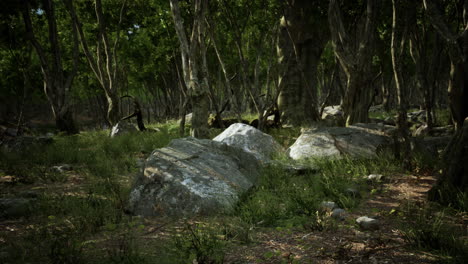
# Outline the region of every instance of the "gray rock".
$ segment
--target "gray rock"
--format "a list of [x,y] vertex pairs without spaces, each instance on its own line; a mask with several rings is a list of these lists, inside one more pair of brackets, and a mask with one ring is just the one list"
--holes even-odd
[[335,105],[333,106],[328,106],[324,107],[322,114],[322,119],[327,119],[342,118],[344,114],[344,113],[342,110],[340,105]]
[[110,135],[111,138],[113,138],[120,135],[126,134],[132,132],[136,132],[137,130],[135,126],[134,125],[124,121],[121,121],[112,127],[112,129]]
[[51,169],[54,171],[61,173],[68,171],[71,171],[73,169],[71,165],[66,164],[62,164],[62,165],[53,166]]
[[408,119],[412,122],[416,122],[421,123],[425,121],[426,111],[424,110],[420,110],[416,111],[407,113],[407,115]]
[[130,194],[128,209],[132,214],[147,216],[178,216],[211,215],[231,209],[241,193],[246,191],[254,185],[259,174],[260,163],[253,155],[239,149],[220,142],[209,140],[203,140],[189,137],[182,139],[175,139],[166,147],[153,151],[146,161],[144,169],[138,176]]
[[443,137],[452,136],[454,132],[454,126],[452,125],[448,125],[450,126],[437,127],[433,127],[431,131],[431,134],[434,136],[439,137]]
[[273,154],[283,151],[282,147],[273,138],[273,137],[249,125],[241,123],[235,123],[230,126],[212,140],[222,142],[230,146],[233,146],[242,149],[247,152],[250,153],[263,163],[267,163],[270,161]]
[[428,135],[429,133],[429,126],[428,128],[427,124],[422,124],[422,125],[418,127],[415,131],[412,132],[412,136],[415,137],[424,137]]
[[396,133],[397,129],[395,126],[386,125],[383,123],[357,123],[350,126],[348,127],[358,129],[371,134],[386,136],[390,136]]
[[331,201],[324,201],[320,204],[320,208],[323,210],[330,210],[330,211],[338,207],[336,203]]
[[381,105],[376,105],[372,106],[369,108],[369,112],[381,112],[385,111],[384,106],[383,104],[379,104]]
[[382,174],[371,174],[366,177],[368,181],[372,181],[376,182],[381,181],[385,178],[384,177]]
[[1,198],[0,201],[0,217],[9,218],[16,218],[20,217],[27,216],[31,213],[33,204],[31,199],[19,198]]
[[[185,117],[185,124],[191,124],[192,120],[193,113],[188,113],[190,114],[186,114]],[[178,125],[180,125],[181,121],[181,119],[178,120]]]
[[332,210],[332,212],[331,217],[338,220],[343,221],[345,220],[346,216],[346,211],[344,209],[338,208],[336,208]]
[[323,132],[313,133],[306,132],[302,133],[292,146],[287,150],[288,156],[295,160],[303,159],[308,158],[339,158],[341,153],[339,149],[335,146],[335,140],[332,135]]
[[342,110],[340,105],[337,105],[333,106],[328,106],[324,108],[322,114],[321,119],[322,117],[323,123],[327,126],[343,126],[345,122],[344,121],[344,113]]
[[287,151],[289,157],[295,160],[310,158],[342,158],[343,154],[352,157],[358,157],[371,158],[376,157],[377,153],[382,149],[389,146],[391,142],[389,137],[372,133],[357,127],[332,127],[328,128],[314,128],[304,130],[296,141]]
[[376,219],[365,216],[363,216],[356,219],[357,224],[364,230],[377,230],[380,228],[380,224],[378,220]]
[[346,195],[352,197],[357,198],[361,197],[360,193],[358,189],[353,187],[350,187],[346,189],[345,192]]

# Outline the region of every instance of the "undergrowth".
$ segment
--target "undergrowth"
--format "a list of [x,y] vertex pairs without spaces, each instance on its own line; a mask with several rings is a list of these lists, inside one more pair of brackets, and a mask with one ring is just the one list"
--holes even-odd
[[454,221],[450,219],[456,211],[449,212],[449,209],[442,209],[438,206],[429,204],[423,207],[410,204],[404,210],[401,216],[403,220],[400,224],[402,232],[405,238],[413,248],[432,252],[438,255],[441,263],[465,263],[468,258],[468,234],[466,229],[461,225],[457,225]]
[[[156,263],[222,263],[229,243],[250,244],[256,242],[255,229],[260,228],[274,228],[278,230],[300,229],[310,231],[321,231],[335,229],[338,224],[322,209],[321,202],[333,201],[341,208],[351,211],[358,206],[362,199],[369,195],[369,186],[365,179],[368,174],[381,174],[388,176],[402,172],[401,165],[391,154],[383,153],[376,159],[316,159],[295,163],[278,154],[277,163],[264,168],[255,187],[242,195],[233,212],[206,223],[189,223],[172,234],[171,243],[150,250],[143,248],[138,239],[144,227],[141,220],[125,214],[126,200],[130,190],[131,178],[138,170],[137,159],[145,159],[154,149],[164,147],[173,139],[178,137],[179,130],[175,123],[157,126],[161,131],[157,133],[149,132],[124,135],[112,139],[108,137],[108,131],[86,132],[73,136],[55,136],[53,144],[39,147],[33,146],[22,152],[0,152],[0,175],[13,175],[16,179],[15,184],[45,183],[47,187],[38,197],[34,214],[26,220],[32,222],[19,237],[4,237],[10,243],[6,249],[8,257],[0,254],[0,262],[5,263]],[[414,225],[403,228],[407,240],[418,248],[441,251],[456,261],[462,254],[462,246],[443,224],[445,218],[435,218],[424,211],[416,211]],[[269,131],[282,146],[290,146],[300,134],[299,128],[273,129]],[[429,158],[415,155],[414,162],[421,173],[426,171],[433,172],[437,170],[436,163]],[[71,164],[72,172],[56,173],[50,168],[62,164]],[[77,190],[70,187],[69,175],[78,176],[83,183]],[[306,169],[300,174],[279,165],[285,162]]]
[[320,204],[324,201],[332,201],[342,208],[351,210],[358,205],[365,187],[364,177],[372,173],[388,173],[399,170],[398,164],[389,157],[383,157],[375,160],[364,160],[346,159],[335,160],[331,159],[313,160],[299,166],[314,168],[304,174],[296,175],[280,166],[274,165],[267,167],[263,172],[256,187],[252,189],[242,197],[235,210],[234,214],[240,217],[250,225],[269,226],[295,226],[307,223],[313,223],[319,229],[326,229],[326,226],[317,226],[318,222],[324,224],[320,214]]

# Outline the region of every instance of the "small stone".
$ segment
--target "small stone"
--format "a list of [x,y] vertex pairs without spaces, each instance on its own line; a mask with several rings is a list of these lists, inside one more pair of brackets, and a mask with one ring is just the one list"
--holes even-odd
[[360,227],[364,230],[375,230],[379,229],[379,221],[376,219],[365,216],[364,216],[357,218],[356,221]]
[[111,131],[110,136],[112,138],[117,137],[115,136],[126,134],[132,132],[136,132],[137,130],[135,126],[127,122],[122,121],[113,126]]
[[66,164],[62,164],[62,165],[53,166],[52,169],[53,170],[57,172],[62,173],[66,171],[71,171],[73,169],[71,165]]
[[337,204],[335,202],[329,201],[324,201],[320,204],[320,208],[323,210],[330,210],[330,211],[336,208],[338,208]]
[[348,196],[352,197],[357,198],[361,197],[360,193],[358,189],[353,187],[352,187],[345,189],[345,194]]
[[332,212],[331,217],[338,220],[343,221],[345,220],[346,212],[344,209],[338,208],[334,208]]
[[382,174],[371,174],[367,176],[367,180],[372,181],[382,181],[384,177]]

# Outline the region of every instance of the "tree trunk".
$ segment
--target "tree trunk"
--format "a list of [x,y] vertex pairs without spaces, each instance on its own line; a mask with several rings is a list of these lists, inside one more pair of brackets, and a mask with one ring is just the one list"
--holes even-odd
[[448,47],[451,64],[450,76],[448,90],[451,111],[454,125],[456,130],[460,130],[463,125],[464,120],[468,115],[468,86],[468,5],[468,1],[464,1],[462,10],[460,11],[464,18],[464,24],[458,28],[463,28],[460,33],[453,32],[451,27],[445,23],[444,18],[432,0],[424,0],[424,6],[427,14],[430,18],[431,22],[442,38],[446,40]]
[[203,70],[200,71],[200,67],[203,63],[205,54],[203,50],[206,30],[205,25],[205,18],[207,10],[207,0],[196,0],[194,4],[194,18],[190,41],[189,43],[184,27],[183,20],[180,13],[178,0],[170,0],[171,10],[173,16],[176,32],[179,38],[182,62],[182,66],[184,81],[188,90],[188,95],[193,108],[192,121],[191,136],[199,138],[206,138],[209,136],[208,123],[209,97],[208,99],[209,84]]
[[393,14],[392,24],[391,51],[392,63],[397,96],[398,107],[397,116],[398,142],[394,142],[400,145],[398,149],[401,153],[395,153],[403,162],[403,166],[407,169],[411,168],[410,156],[411,154],[409,132],[407,120],[407,104],[408,90],[407,86],[404,82],[402,74],[403,60],[403,56],[405,48],[406,37],[407,31],[407,27],[410,21],[411,12],[414,11],[410,5],[405,4],[404,0],[392,0]]
[[461,128],[455,134],[445,152],[444,157],[445,167],[441,176],[434,187],[428,192],[429,200],[437,201],[443,204],[450,204],[456,207],[461,207],[465,206],[466,210],[466,205],[460,204],[460,192],[465,195],[468,193],[468,118],[464,120]]
[[334,51],[347,77],[347,87],[342,106],[346,122],[346,126],[359,122],[368,123],[368,110],[372,102],[372,97],[373,91],[371,86],[373,78],[371,71],[372,50],[371,45],[375,34],[376,16],[376,0],[368,0],[366,10],[366,18],[363,25],[357,26],[356,32],[347,33],[342,20],[341,11],[337,0],[331,0],[329,5],[328,14],[329,23]]
[[[86,58],[92,70],[99,82],[105,93],[108,105],[107,116],[108,121],[111,125],[115,125],[120,119],[121,115],[120,111],[118,91],[119,91],[119,64],[117,58],[117,50],[120,37],[120,31],[117,32],[113,44],[109,41],[107,27],[104,20],[104,15],[102,9],[102,4],[101,0],[95,0],[95,12],[97,20],[98,32],[97,46],[95,55],[92,54],[82,27],[82,24],[77,15],[72,0],[63,0],[71,17],[74,30],[78,32],[82,48]],[[121,7],[118,28],[122,22],[124,12],[126,5],[126,0],[124,0]]]
[[426,120],[428,128],[431,129],[434,125],[434,106],[435,94],[437,86],[437,79],[439,79],[441,67],[441,57],[443,50],[440,37],[438,36],[436,32],[428,31],[426,21],[424,20],[420,23],[414,23],[414,27],[411,35],[410,46],[411,57],[415,65],[418,86],[423,94],[423,101],[424,109],[426,112]]
[[322,13],[316,15],[316,19],[309,19],[308,17],[313,11],[316,6],[313,1],[302,0],[286,4],[283,16],[280,21],[280,32],[278,44],[278,54],[280,67],[284,69],[284,75],[279,77],[279,85],[280,93],[278,99],[278,107],[281,113],[281,120],[283,124],[298,125],[310,123],[319,120],[318,110],[317,89],[317,68],[322,52],[329,37],[329,31],[322,26],[326,23],[326,14]]
[[72,66],[66,75],[62,61],[62,53],[59,43],[59,38],[55,13],[54,1],[50,0],[43,1],[43,8],[46,15],[48,27],[48,37],[49,45],[47,53],[45,46],[41,45],[34,33],[33,27],[30,15],[31,9],[29,1],[25,0],[22,10],[23,18],[25,25],[27,36],[38,55],[44,80],[44,91],[52,110],[56,124],[57,129],[68,134],[75,134],[79,132],[74,121],[71,107],[70,96],[70,92],[73,81],[77,73],[78,57],[78,38],[76,28],[72,28],[73,45],[72,50]]
[[61,131],[67,132],[69,134],[75,134],[79,132],[78,128],[77,127],[73,118],[72,111],[69,110],[71,109],[66,109],[65,111],[61,110],[59,114],[55,115],[55,119],[56,127]]

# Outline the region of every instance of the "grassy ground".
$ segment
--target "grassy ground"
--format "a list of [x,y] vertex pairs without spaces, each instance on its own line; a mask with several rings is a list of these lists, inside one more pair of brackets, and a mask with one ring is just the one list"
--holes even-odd
[[[433,160],[415,160],[417,171],[409,172],[402,170],[399,163],[390,155],[383,154],[376,160],[310,160],[321,172],[295,176],[276,166],[265,169],[257,187],[244,194],[233,213],[210,218],[170,219],[152,217],[142,218],[125,214],[125,203],[135,175],[138,171],[137,160],[146,158],[154,149],[167,145],[171,139],[178,137],[178,128],[175,122],[156,125],[161,131],[125,135],[114,139],[108,138],[108,131],[84,132],[75,136],[55,136],[53,145],[29,149],[23,152],[0,152],[1,197],[37,197],[32,212],[24,217],[0,219],[0,263],[334,263],[339,260],[345,263],[405,263],[463,263],[467,256],[467,217],[464,211],[440,207],[426,202],[424,194],[430,187],[438,170]],[[383,227],[378,231],[361,231],[353,220],[362,215],[377,216]],[[269,131],[284,147],[291,145],[300,133],[299,129],[280,129]],[[334,220],[328,211],[319,208],[322,201],[334,201],[349,214],[345,221]],[[382,182],[368,182],[363,178],[371,173],[385,174],[386,180]],[[51,167],[68,163],[73,169],[62,173],[56,172]],[[351,187],[360,192],[352,195],[346,190]],[[213,130],[213,136],[220,132]]]

